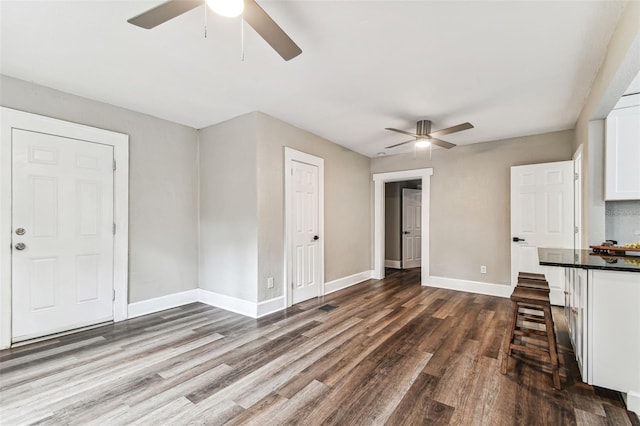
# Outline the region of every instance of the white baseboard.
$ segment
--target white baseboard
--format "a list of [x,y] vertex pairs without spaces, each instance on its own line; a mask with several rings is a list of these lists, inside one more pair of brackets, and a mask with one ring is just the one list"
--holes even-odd
[[198,293],[200,289],[194,289],[168,295],[146,300],[129,304],[128,307],[128,317],[129,319],[173,308],[198,301]]
[[281,310],[285,309],[286,305],[285,296],[281,296],[272,299],[260,302],[257,305],[257,318],[259,318]]
[[257,303],[225,295],[202,289],[199,289],[199,301],[203,303],[229,311],[253,318],[259,318],[281,310],[285,309],[285,301],[284,296],[278,297]]
[[640,416],[640,393],[630,392],[629,391],[626,395],[626,399],[627,409],[635,413],[639,416]]
[[443,277],[431,276],[427,278],[427,282],[421,285],[427,286],[454,290],[487,295],[509,298],[513,289],[510,285],[505,285],[456,279]]
[[256,318],[257,312],[256,303],[206,290],[203,289],[199,289],[199,301],[206,304],[253,318]]
[[189,303],[200,302],[253,318],[258,318],[285,309],[285,302],[283,296],[257,303],[251,302],[202,289],[191,290],[133,303],[128,305],[128,317],[129,319],[181,306]]
[[[286,302],[283,295],[272,299],[256,303],[206,290],[199,288],[130,304],[128,306],[128,318],[133,318],[196,302],[200,302],[229,311],[253,318],[259,318],[286,309]],[[368,270],[325,283],[325,295],[370,279],[373,271]]]
[[324,288],[324,293],[325,295],[348,287],[370,279],[371,279],[373,270],[368,270],[353,275],[341,278],[325,283]]
[[387,260],[389,259],[385,260],[385,268],[390,268],[401,269],[402,267],[402,262],[397,260]]

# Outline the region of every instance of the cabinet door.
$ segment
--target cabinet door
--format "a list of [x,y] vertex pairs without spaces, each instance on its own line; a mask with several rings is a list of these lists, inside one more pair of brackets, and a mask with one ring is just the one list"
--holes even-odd
[[605,271],[593,270],[592,275],[592,281],[588,284],[593,287],[592,320],[593,328],[591,345],[593,357],[592,358],[593,384],[627,393],[640,394],[640,309],[640,274],[631,272]]
[[626,108],[614,109],[606,119],[606,149],[605,172],[605,200],[640,200],[640,194],[640,153],[640,104]]
[[571,309],[572,305],[571,300],[573,280],[573,274],[574,268],[563,268],[565,277],[564,282],[565,286],[564,291],[564,312],[567,324],[569,335],[573,345],[573,334],[574,332],[572,326],[572,311]]
[[587,313],[587,271],[583,269],[574,269],[574,288],[572,294],[573,306],[572,306],[574,321],[574,335],[573,339],[575,355],[582,377],[583,381],[588,382],[587,371]]

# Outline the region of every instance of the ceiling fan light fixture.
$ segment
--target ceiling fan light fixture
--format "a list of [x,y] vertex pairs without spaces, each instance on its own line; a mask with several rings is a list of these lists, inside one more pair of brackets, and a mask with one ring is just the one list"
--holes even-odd
[[426,139],[418,139],[415,144],[416,147],[419,148],[425,148],[430,146],[430,141]]
[[244,0],[206,0],[207,6],[214,12],[222,16],[227,17],[235,17],[239,16],[243,13],[244,9]]

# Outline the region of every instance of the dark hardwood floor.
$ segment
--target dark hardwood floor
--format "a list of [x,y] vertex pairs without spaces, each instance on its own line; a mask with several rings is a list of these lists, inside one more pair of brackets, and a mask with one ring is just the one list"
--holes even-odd
[[193,304],[112,325],[0,352],[0,424],[148,424],[163,425],[200,424],[246,424],[435,425],[446,424],[469,425],[640,425],[637,416],[625,410],[619,393],[593,388],[581,382],[570,345],[562,309],[554,309],[561,363],[562,391],[553,390],[551,376],[535,365],[511,359],[507,376],[499,373],[499,357],[510,301],[500,298],[419,286],[419,270],[393,272],[383,281],[369,281],[315,300],[296,305],[285,312],[254,320],[201,304]]

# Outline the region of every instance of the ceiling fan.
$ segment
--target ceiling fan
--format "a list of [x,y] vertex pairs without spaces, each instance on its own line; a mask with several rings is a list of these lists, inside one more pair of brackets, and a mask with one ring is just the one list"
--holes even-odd
[[[206,0],[207,7],[222,16],[231,17],[242,15],[243,19],[286,61],[298,56],[302,51],[296,44],[254,0]],[[205,0],[169,0],[126,21],[141,28],[150,29],[204,4]]]
[[468,122],[440,130],[431,132],[431,120],[421,120],[416,123],[416,134],[393,128],[385,128],[388,130],[400,133],[414,137],[414,139],[412,140],[396,144],[386,147],[386,149],[392,148],[413,142],[416,142],[416,147],[425,147],[431,144],[444,148],[449,149],[456,146],[455,144],[435,138],[441,136],[473,128],[474,126]]

